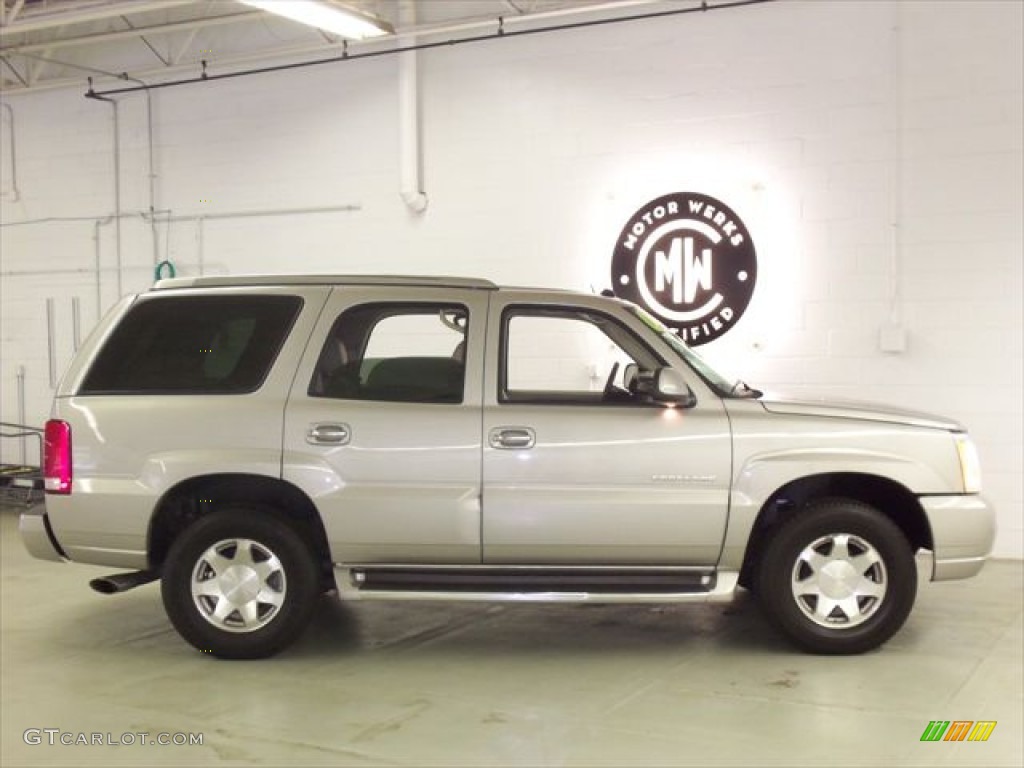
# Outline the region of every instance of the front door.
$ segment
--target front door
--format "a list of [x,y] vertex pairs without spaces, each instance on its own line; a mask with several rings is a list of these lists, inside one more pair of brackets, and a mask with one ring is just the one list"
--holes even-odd
[[320,510],[335,564],[382,563],[480,563],[481,422],[481,371],[488,292],[478,290],[361,286],[335,288],[307,349],[286,410],[283,477],[309,493]]
[[[539,304],[504,290],[492,299],[488,335],[488,372],[484,388],[484,441],[483,560],[489,564],[636,565],[708,566],[718,561],[727,518],[731,457],[729,423],[720,399],[683,363],[649,340],[635,319],[610,312],[606,305]],[[677,366],[697,396],[697,405],[683,409],[646,401],[635,393],[634,376],[668,363]]]

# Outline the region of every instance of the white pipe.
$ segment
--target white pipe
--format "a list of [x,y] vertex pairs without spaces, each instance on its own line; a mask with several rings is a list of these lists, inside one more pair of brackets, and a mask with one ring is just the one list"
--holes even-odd
[[120,134],[118,110],[118,103],[115,99],[104,97],[94,97],[99,101],[111,104],[113,120],[113,165],[114,187],[114,203],[115,211],[113,215],[116,241],[115,248],[117,272],[116,280],[117,296],[118,301],[122,296],[122,261],[121,228],[122,210],[121,201],[120,162]]
[[889,184],[890,188],[889,211],[890,217],[888,322],[892,328],[902,325],[902,264],[903,238],[902,228],[903,208],[902,199],[904,182],[903,173],[903,162],[905,156],[903,114],[904,91],[903,82],[904,69],[903,62],[903,9],[897,2],[893,7],[893,17],[890,44],[890,70],[889,107],[892,124],[892,158]]
[[199,217],[197,221],[197,256],[199,276],[204,276],[205,272],[205,218]]
[[[175,215],[157,215],[159,220],[165,222],[183,222],[205,220],[248,218],[256,218],[272,216],[284,216],[300,214],[308,214],[338,212],[354,212],[362,210],[360,205],[347,204],[347,205],[303,207],[295,208],[263,209],[197,214]],[[158,214],[165,213],[159,210]]]
[[78,352],[81,342],[81,321],[80,298],[75,295],[72,299],[73,344],[73,351]]
[[[154,160],[154,138],[152,94],[147,87],[144,92],[146,97],[147,113],[148,159],[148,177],[149,209],[151,216],[156,213],[155,203],[156,199],[155,185],[156,181],[156,174]],[[154,215],[150,221],[151,227],[153,262],[154,269],[160,262],[158,243],[158,233]],[[146,86],[144,82],[133,77],[125,75],[125,79],[133,81],[141,85]]]
[[10,167],[11,171],[12,195],[11,202],[18,202],[20,199],[20,193],[17,185],[16,148],[15,121],[13,109],[10,105],[5,102],[1,104],[7,111],[9,115],[10,133]]
[[55,335],[55,299],[51,297],[46,299],[47,342],[49,378],[49,384],[51,389],[56,389],[57,380],[56,346]]
[[94,268],[95,290],[96,314],[96,322],[98,323],[102,316],[103,312],[101,293],[102,289],[101,262],[100,227],[108,224],[113,221],[113,216],[109,216],[105,218],[99,218],[94,221],[94,229],[93,233],[94,247]]
[[[24,365],[19,365],[17,369],[17,397],[18,423],[24,426],[26,419],[25,386],[26,370]],[[21,465],[25,465],[26,461],[26,453],[25,436],[23,435],[19,439],[20,447],[20,461]]]
[[[401,177],[401,197],[412,213],[423,214],[428,206],[428,199],[423,190],[421,171],[420,117],[419,110],[418,75],[418,54],[415,50],[399,54],[399,126]],[[415,5],[411,2],[402,2],[399,7],[400,21],[415,23]]]

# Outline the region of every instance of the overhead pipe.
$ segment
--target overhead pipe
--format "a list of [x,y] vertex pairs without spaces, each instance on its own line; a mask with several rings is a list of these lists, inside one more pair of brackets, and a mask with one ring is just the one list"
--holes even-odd
[[[413,213],[422,214],[428,206],[428,197],[423,191],[418,78],[418,54],[416,50],[408,50],[399,55],[399,118],[401,181],[401,197]],[[404,0],[399,7],[400,21],[415,22],[415,4]]]
[[[455,39],[415,44],[362,52],[350,53],[346,43],[341,55],[307,61],[261,67],[219,74],[209,74],[204,67],[200,76],[154,83],[146,85],[95,91],[91,86],[85,97],[91,98],[139,91],[145,88],[152,90],[315,66],[445,47],[517,37],[677,16],[688,14],[737,8],[773,2],[777,0],[736,0],[712,4],[702,0],[700,5],[639,14],[525,29],[506,29],[505,24],[534,21],[539,14],[496,19],[459,25],[468,28],[496,27],[496,32]],[[413,35],[439,34],[426,29],[397,35],[394,39],[403,39]]]

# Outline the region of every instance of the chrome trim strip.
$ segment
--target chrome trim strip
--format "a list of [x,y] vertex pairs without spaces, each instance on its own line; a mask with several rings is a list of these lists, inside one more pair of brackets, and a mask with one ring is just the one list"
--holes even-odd
[[[488,573],[498,571],[545,571],[556,570],[564,572],[595,573],[606,572],[641,573],[649,572],[684,573],[716,573],[714,568],[706,566],[625,565],[578,565],[553,563],[549,564],[510,564],[500,563],[484,565],[480,564],[438,564],[381,562],[360,564],[342,563],[333,563],[335,569],[345,571],[402,570],[447,571],[460,570]],[[719,580],[727,572],[718,572]]]
[[[355,600],[400,600],[423,601],[560,603],[723,603],[733,601],[738,582],[739,574],[733,571],[717,572],[716,577],[716,587],[705,592],[665,593],[608,593],[575,591],[569,592],[548,591],[544,592],[504,592],[484,591],[476,592],[454,591],[384,590],[363,590],[359,588],[357,574],[352,572],[361,569],[341,568],[337,582],[339,595],[342,599]],[[526,568],[541,568],[541,566],[522,566]],[[616,570],[604,566],[602,570]]]

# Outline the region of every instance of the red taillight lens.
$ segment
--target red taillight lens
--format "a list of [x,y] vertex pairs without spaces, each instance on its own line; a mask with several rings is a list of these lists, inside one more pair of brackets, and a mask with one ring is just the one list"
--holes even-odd
[[72,482],[71,439],[71,427],[67,422],[60,420],[50,420],[45,424],[44,469],[44,485],[46,493],[57,494],[70,494]]

